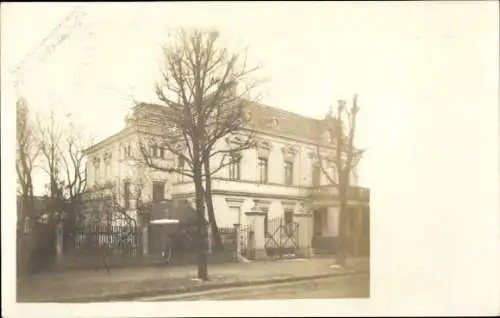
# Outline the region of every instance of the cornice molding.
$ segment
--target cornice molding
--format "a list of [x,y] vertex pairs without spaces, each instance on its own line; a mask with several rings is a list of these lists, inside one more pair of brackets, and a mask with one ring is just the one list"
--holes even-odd
[[229,198],[225,198],[226,203],[231,207],[241,207],[244,201],[244,199],[239,197],[231,198],[233,197],[227,197]]

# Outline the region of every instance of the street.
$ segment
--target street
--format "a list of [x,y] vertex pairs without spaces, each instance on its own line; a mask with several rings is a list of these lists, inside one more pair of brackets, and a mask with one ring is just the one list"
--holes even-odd
[[247,300],[270,299],[320,299],[343,298],[368,298],[370,293],[369,273],[354,275],[334,277],[296,282],[235,288],[222,289],[193,293],[182,295],[170,295],[151,297],[140,299],[142,301],[171,301],[178,300],[182,301],[195,300]]

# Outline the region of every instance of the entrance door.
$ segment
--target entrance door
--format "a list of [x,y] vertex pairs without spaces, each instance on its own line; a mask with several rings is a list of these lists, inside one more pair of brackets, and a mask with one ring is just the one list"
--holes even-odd
[[322,230],[325,219],[325,211],[324,209],[314,210],[314,217],[313,230],[314,236],[322,236]]

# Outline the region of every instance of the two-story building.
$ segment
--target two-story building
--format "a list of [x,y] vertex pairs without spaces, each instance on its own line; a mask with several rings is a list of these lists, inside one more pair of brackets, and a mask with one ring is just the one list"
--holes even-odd
[[[219,226],[231,226],[236,223],[244,225],[248,222],[245,213],[256,204],[266,212],[266,221],[281,216],[288,222],[293,222],[294,214],[306,209],[313,212],[314,246],[326,249],[333,246],[338,233],[339,206],[336,188],[320,169],[319,160],[328,160],[334,151],[331,118],[327,116],[320,120],[303,116],[250,101],[246,106],[245,111],[251,124],[246,130],[257,142],[257,146],[231,155],[231,164],[217,172],[212,179],[212,194],[216,219]],[[156,119],[160,105],[140,104],[127,115],[125,128],[116,134],[94,145],[87,150],[88,187],[110,181],[114,184],[123,204],[132,211],[131,215],[135,215],[133,203],[129,203],[132,196],[139,194],[143,201],[182,200],[194,200],[194,183],[186,176],[160,171],[154,171],[137,162],[139,140],[149,139],[150,152],[156,161],[166,166],[173,165],[183,167],[185,163],[164,148],[154,126],[162,121]],[[361,250],[368,249],[369,223],[369,190],[357,187],[358,175],[354,170],[351,176],[351,192],[348,234],[357,237],[354,249]],[[217,147],[226,148],[236,141],[234,135],[219,141]],[[213,166],[221,160],[215,156]],[[326,161],[323,167],[332,167]],[[330,175],[336,177],[333,167]]]

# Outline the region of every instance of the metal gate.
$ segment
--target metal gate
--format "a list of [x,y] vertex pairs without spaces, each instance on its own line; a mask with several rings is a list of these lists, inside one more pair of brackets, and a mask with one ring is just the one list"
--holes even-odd
[[254,234],[253,226],[250,224],[246,225],[242,225],[240,229],[240,245],[241,255],[246,258],[253,259],[255,255],[255,251],[253,246]]
[[265,233],[265,247],[267,255],[273,257],[282,257],[287,254],[294,254],[299,245],[299,232],[298,230],[299,224],[295,222],[286,222],[284,217],[280,217],[268,220]]

